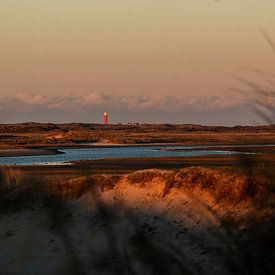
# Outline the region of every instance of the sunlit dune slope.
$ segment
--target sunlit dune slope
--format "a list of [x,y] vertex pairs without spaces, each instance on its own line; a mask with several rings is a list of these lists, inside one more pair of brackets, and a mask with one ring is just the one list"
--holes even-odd
[[255,249],[250,247],[258,243],[249,241],[250,231],[260,225],[266,230],[268,222],[274,214],[274,209],[270,206],[274,200],[271,183],[268,179],[250,174],[243,175],[203,168],[187,168],[176,171],[154,170],[145,170],[121,176],[115,175],[100,175],[86,176],[61,182],[51,178],[42,182],[25,182],[24,175],[7,172],[2,173],[1,200],[2,219],[0,221],[0,260],[2,264],[0,270],[4,272],[21,272],[21,274],[32,274],[44,272],[48,274],[67,274],[72,271],[76,274],[85,274],[91,272],[98,274],[114,274],[130,269],[135,274],[233,274],[232,268],[248,271],[244,259],[238,256],[244,248],[247,253],[254,253]]

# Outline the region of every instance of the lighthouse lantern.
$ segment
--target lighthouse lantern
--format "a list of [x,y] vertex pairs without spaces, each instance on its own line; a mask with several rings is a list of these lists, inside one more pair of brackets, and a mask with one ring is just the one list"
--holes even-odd
[[104,125],[107,125],[108,123],[108,113],[106,112],[104,112]]

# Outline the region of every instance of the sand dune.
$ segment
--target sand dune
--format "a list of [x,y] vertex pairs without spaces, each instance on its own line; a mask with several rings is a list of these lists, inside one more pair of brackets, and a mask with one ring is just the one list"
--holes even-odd
[[[22,274],[123,274],[158,274],[232,274],[231,267],[241,265],[241,261],[237,256],[231,234],[222,224],[223,218],[230,216],[232,220],[238,221],[241,231],[249,226],[249,221],[252,216],[267,216],[266,212],[254,208],[249,199],[238,200],[238,195],[245,184],[245,177],[239,177],[209,169],[197,168],[188,168],[177,171],[151,170],[140,171],[124,176],[101,175],[89,177],[83,177],[67,181],[63,187],[51,187],[56,196],[70,199],[65,202],[56,201],[52,204],[40,205],[11,214],[3,214],[0,223],[0,271],[4,274],[8,272]],[[218,187],[211,187],[211,184],[219,185],[226,183],[230,185],[225,196],[221,194]]]

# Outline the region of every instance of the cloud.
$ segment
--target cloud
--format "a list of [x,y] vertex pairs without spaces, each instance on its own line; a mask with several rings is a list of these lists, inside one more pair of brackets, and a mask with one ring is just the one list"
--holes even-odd
[[178,122],[189,119],[186,123],[208,123],[213,123],[220,121],[227,123],[227,121],[237,120],[241,115],[242,110],[247,104],[248,99],[236,94],[204,96],[181,95],[151,96],[147,95],[127,96],[106,94],[97,92],[95,92],[82,96],[77,95],[53,96],[52,97],[39,94],[29,93],[21,93],[14,96],[0,99],[0,116],[1,122],[6,122],[27,120],[38,121],[88,121],[101,122],[102,116],[102,111],[107,110],[113,114],[113,118],[120,122],[131,120],[143,122],[158,122],[162,121],[171,122]]
[[11,97],[0,100],[0,106],[1,110],[14,108],[19,109],[26,106],[30,108],[37,107],[42,107],[49,110],[65,110],[69,109],[75,111],[93,107],[100,108],[110,108],[114,109],[121,108],[131,110],[157,109],[160,110],[174,110],[184,108],[192,110],[212,110],[230,108],[244,103],[244,99],[239,96],[234,95],[220,96],[180,96],[176,95],[162,96],[129,96],[107,95],[108,94],[94,92],[83,96],[77,96],[73,95],[54,97],[48,97],[43,95],[30,93],[21,93]]
[[46,104],[47,100],[47,98],[46,97],[39,94],[22,93],[15,95],[15,100],[16,100],[25,104],[37,105],[41,105]]

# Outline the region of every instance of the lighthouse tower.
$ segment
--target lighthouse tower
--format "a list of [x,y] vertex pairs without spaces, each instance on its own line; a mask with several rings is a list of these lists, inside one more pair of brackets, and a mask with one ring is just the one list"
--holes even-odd
[[106,112],[104,112],[104,125],[107,125],[108,123],[108,113]]

